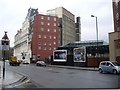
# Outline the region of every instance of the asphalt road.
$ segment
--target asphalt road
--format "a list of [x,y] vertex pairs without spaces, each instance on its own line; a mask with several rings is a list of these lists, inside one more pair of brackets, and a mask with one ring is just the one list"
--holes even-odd
[[6,69],[15,71],[16,72],[22,74],[31,78],[34,83],[36,83],[37,87],[40,88],[108,88],[106,89],[111,88],[120,88],[120,75],[106,74],[101,74],[97,71],[78,70],[74,69],[57,68],[53,67],[38,67],[34,65],[22,65],[21,63],[21,66],[12,66],[6,65]]

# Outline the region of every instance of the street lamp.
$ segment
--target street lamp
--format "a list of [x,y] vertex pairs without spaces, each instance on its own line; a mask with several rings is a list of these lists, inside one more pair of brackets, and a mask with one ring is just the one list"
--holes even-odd
[[7,32],[5,32],[4,36],[3,36],[1,41],[3,54],[3,80],[5,76],[5,59],[6,55],[5,57],[5,51],[9,50],[9,39],[7,35]]
[[97,44],[96,53],[98,56],[98,27],[97,16],[91,15],[91,17],[95,17],[96,19],[96,32]]

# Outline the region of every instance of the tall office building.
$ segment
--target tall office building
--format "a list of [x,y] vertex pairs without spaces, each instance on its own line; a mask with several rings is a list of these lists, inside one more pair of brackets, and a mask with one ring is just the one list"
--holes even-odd
[[120,62],[120,0],[113,0],[112,4],[113,2],[113,11],[114,25],[114,32],[109,33],[109,45],[110,43],[109,47],[110,55],[110,60],[115,60],[119,62]]
[[77,41],[76,40],[76,36],[75,21],[75,15],[70,12],[64,8],[62,7],[57,7],[57,8],[50,10],[47,11],[47,14],[50,15],[54,15],[58,16],[59,20],[59,28],[61,32],[60,31],[61,38],[60,36],[60,41],[61,43],[59,44],[64,45],[65,45],[71,42]]

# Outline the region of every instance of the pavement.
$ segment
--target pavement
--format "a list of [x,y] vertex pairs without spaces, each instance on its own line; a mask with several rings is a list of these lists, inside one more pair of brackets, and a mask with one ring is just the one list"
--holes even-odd
[[18,73],[11,71],[7,70],[6,72],[5,70],[5,76],[3,79],[3,71],[0,65],[0,72],[1,70],[0,75],[0,90],[4,90],[6,88],[13,88],[23,84],[26,82],[29,82],[30,78],[27,77]]
[[[26,83],[26,82],[30,82],[30,78],[20,74],[12,71],[7,71],[9,70],[5,71],[5,78],[4,79],[2,78],[3,76],[2,77],[3,73],[1,66],[0,67],[0,72],[1,70],[0,75],[0,89],[2,90],[4,88],[11,88],[19,86]],[[63,68],[71,69],[84,70],[90,70],[94,71],[98,70],[98,68],[88,67],[90,68],[86,67],[82,67],[68,66],[53,65],[48,65],[48,67],[52,67]]]

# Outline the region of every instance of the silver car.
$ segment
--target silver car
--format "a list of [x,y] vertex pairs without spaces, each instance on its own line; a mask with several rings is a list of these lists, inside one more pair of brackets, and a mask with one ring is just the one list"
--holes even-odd
[[120,73],[120,64],[114,61],[102,61],[99,66],[99,72],[101,73],[105,72],[117,74]]
[[46,63],[43,61],[37,61],[36,64],[36,66],[46,66]]

